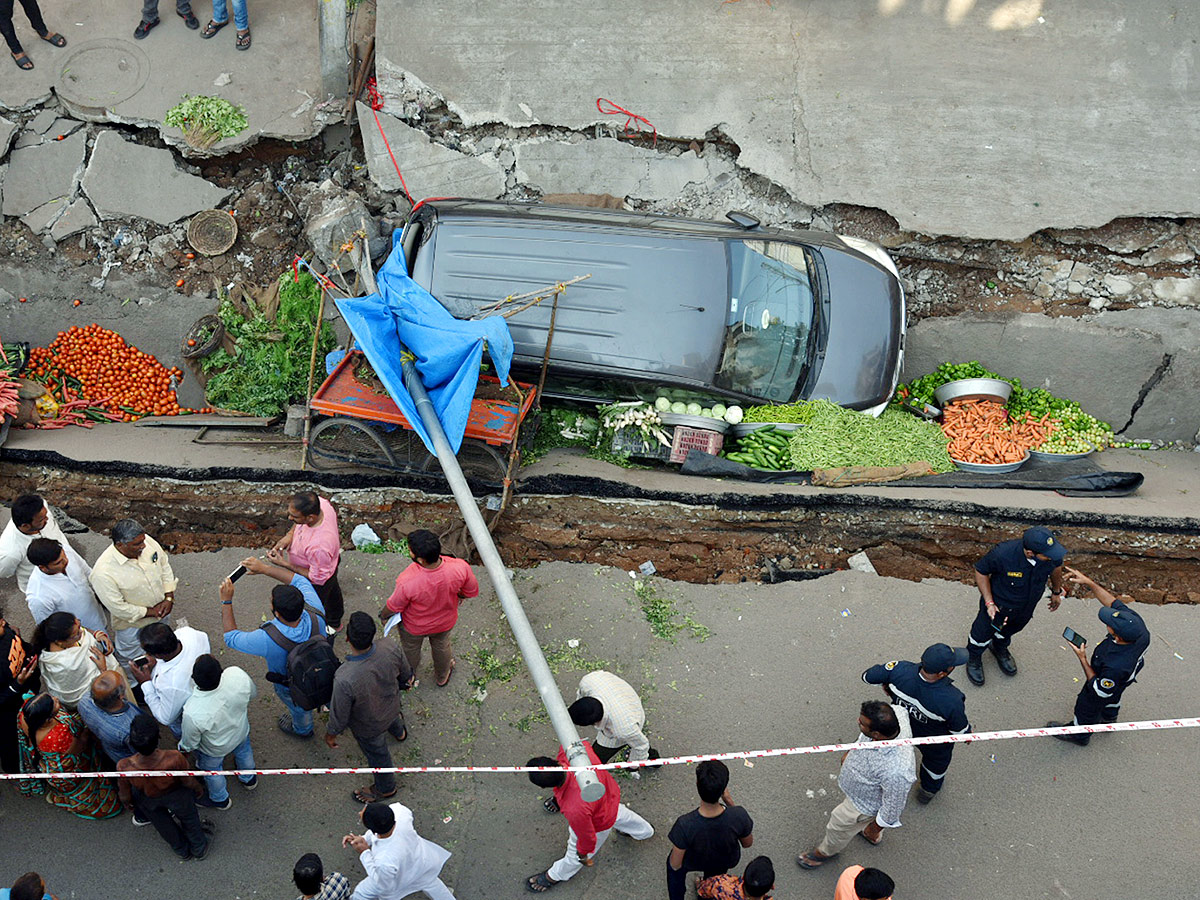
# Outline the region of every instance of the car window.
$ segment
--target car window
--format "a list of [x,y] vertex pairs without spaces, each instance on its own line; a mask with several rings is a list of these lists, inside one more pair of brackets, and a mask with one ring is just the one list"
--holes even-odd
[[814,303],[813,283],[809,275],[811,260],[802,245],[779,241],[746,240],[729,242],[730,292],[724,345],[715,383],[720,388],[765,398],[773,402],[790,402],[795,397],[808,355],[808,344],[812,330]]

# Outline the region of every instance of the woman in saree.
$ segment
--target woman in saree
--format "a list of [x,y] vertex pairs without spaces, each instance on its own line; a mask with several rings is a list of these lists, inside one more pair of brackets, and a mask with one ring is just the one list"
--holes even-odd
[[32,779],[21,782],[21,793],[28,795],[44,795],[48,803],[71,812],[83,818],[102,819],[118,815],[122,808],[114,780],[106,778],[70,778],[71,773],[97,771],[97,756],[90,734],[77,714],[66,710],[58,699],[47,693],[42,693],[25,702],[18,718],[18,737],[21,755],[22,772],[51,774],[63,776],[46,779]]
[[87,694],[95,678],[102,672],[117,667],[111,640],[104,632],[92,632],[81,626],[78,618],[67,612],[55,612],[42,621],[35,630],[34,643],[39,659],[43,689],[57,699],[70,711],[75,711],[80,699]]

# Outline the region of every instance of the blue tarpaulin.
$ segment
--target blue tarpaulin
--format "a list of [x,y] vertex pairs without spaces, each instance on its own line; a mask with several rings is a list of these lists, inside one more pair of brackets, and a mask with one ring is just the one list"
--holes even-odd
[[506,321],[500,315],[478,320],[456,319],[428,292],[408,276],[399,230],[393,235],[393,250],[377,275],[378,292],[364,297],[334,300],[356,340],[387,391],[431,452],[434,448],[405,386],[401,365],[402,346],[415,356],[415,365],[453,450],[457,453],[461,445],[477,384],[485,344],[501,384],[506,385],[514,347]]

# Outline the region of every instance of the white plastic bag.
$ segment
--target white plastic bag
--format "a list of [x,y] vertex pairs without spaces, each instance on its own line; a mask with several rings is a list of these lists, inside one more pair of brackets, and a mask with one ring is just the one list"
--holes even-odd
[[372,530],[370,526],[364,523],[354,527],[351,534],[351,538],[355,548],[361,550],[364,546],[381,544],[381,540],[377,534]]

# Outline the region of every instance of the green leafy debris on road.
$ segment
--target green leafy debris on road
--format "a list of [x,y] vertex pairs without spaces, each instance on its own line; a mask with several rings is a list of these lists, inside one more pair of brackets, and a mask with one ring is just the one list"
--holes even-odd
[[653,636],[674,643],[679,632],[686,630],[699,641],[706,641],[711,634],[711,630],[699,622],[689,613],[680,618],[680,613],[674,600],[660,594],[649,579],[639,578],[634,583],[634,591]]

